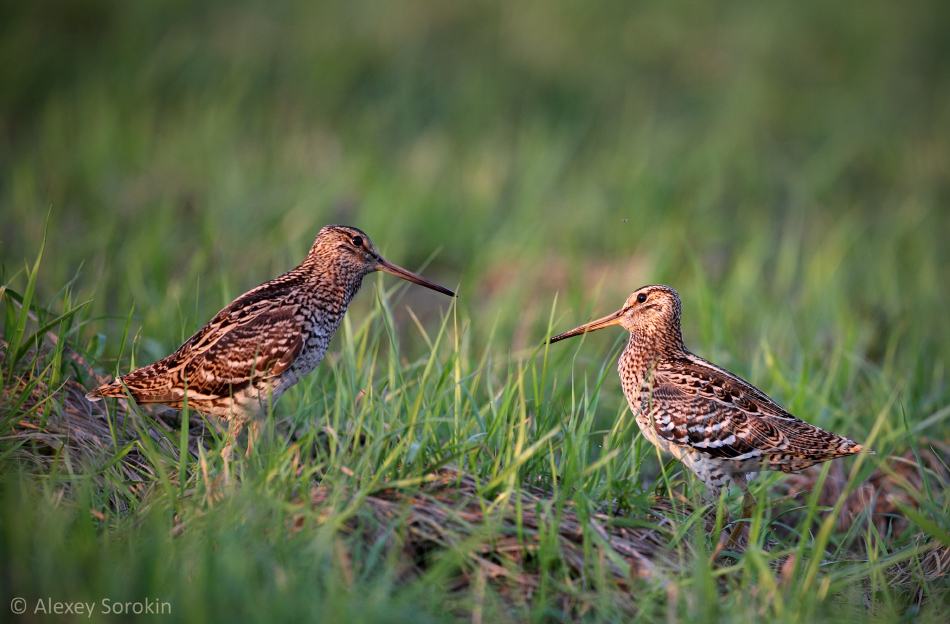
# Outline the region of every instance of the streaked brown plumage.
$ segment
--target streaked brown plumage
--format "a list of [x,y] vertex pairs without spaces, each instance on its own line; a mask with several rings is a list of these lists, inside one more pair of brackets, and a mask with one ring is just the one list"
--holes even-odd
[[708,487],[711,495],[717,497],[722,488],[734,484],[745,493],[743,516],[750,514],[753,500],[746,486],[760,470],[798,471],[811,465],[866,450],[860,444],[802,421],[789,413],[768,396],[743,379],[689,352],[683,342],[681,328],[681,301],[676,291],[668,286],[652,285],[643,287],[631,294],[622,308],[613,314],[551,338],[550,343],[613,325],[621,325],[630,332],[630,340],[619,358],[618,369],[625,395],[644,436],[660,449],[675,456]]
[[222,455],[228,460],[231,447],[244,426],[251,422],[250,452],[259,422],[258,417],[265,413],[268,401],[273,402],[286,390],[311,372],[322,360],[332,337],[364,277],[373,271],[383,271],[451,296],[453,292],[389,262],[381,257],[366,234],[356,228],[345,226],[325,226],[319,233],[306,259],[294,269],[245,293],[225,308],[170,356],[127,374],[88,393],[86,397],[95,402],[102,397],[125,397],[127,389],[137,403],[158,403],[182,408],[186,397],[189,408],[227,420],[230,424],[229,438]]

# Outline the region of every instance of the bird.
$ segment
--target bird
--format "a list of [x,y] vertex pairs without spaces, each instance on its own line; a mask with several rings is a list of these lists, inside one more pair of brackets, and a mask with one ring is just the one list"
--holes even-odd
[[[736,485],[743,493],[742,519],[750,518],[756,504],[748,485],[760,471],[768,470],[792,473],[825,461],[866,451],[865,447],[849,439],[812,425],[792,415],[774,400],[744,379],[690,352],[684,344],[681,326],[682,302],[676,290],[666,285],[648,285],[633,291],[619,311],[550,338],[549,343],[619,324],[630,333],[628,344],[619,357],[618,368],[623,391],[643,436],[662,451],[674,456],[705,485],[710,498],[717,500],[723,490]],[[726,545],[734,544],[741,532],[742,524],[737,523]]]
[[304,378],[320,364],[349,304],[357,293],[365,276],[379,270],[453,297],[456,293],[384,259],[366,234],[356,227],[329,224],[320,230],[303,263],[284,274],[244,293],[212,318],[172,354],[152,364],[134,370],[85,394],[93,403],[105,397],[131,397],[137,404],[164,404],[181,410],[184,406],[229,422],[228,438],[222,452],[227,480],[231,449],[245,425],[250,425],[246,455],[250,455],[263,416],[280,395]]

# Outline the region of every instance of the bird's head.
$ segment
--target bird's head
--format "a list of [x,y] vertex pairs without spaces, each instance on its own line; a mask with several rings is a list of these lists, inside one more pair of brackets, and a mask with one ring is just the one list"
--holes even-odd
[[382,257],[368,236],[358,228],[339,225],[330,225],[322,228],[318,234],[310,253],[310,257],[334,264],[342,273],[352,275],[360,279],[375,271],[382,271],[450,296],[454,296],[454,292],[388,261]]
[[682,304],[678,294],[673,288],[662,285],[652,285],[639,288],[630,295],[621,309],[612,314],[551,338],[549,342],[553,343],[563,339],[619,324],[639,339],[655,339],[659,341],[672,341],[678,346],[682,344],[680,321]]

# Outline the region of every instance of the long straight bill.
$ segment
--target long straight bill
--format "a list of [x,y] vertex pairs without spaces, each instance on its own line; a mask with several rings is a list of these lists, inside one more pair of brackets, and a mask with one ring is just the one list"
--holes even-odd
[[561,340],[567,338],[598,330],[609,326],[621,324],[622,317],[625,310],[621,309],[614,313],[576,328],[569,331],[550,338],[549,343],[553,343]]
[[454,292],[435,283],[421,276],[409,271],[390,262],[384,258],[380,257],[377,264],[377,270],[385,272],[425,287],[450,296],[455,296]]

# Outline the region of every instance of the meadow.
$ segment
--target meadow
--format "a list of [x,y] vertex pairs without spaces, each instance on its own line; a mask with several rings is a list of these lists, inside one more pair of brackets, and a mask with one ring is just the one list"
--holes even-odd
[[[71,0],[0,5],[0,610],[4,621],[59,621],[37,609],[38,600],[96,604],[89,621],[116,621],[101,603],[170,603],[171,614],[140,615],[153,621],[492,622],[500,621],[943,622],[950,603],[950,244],[950,5],[938,2],[585,2],[211,2]],[[196,414],[83,401],[81,389],[168,354],[233,298],[301,262],[320,227],[333,222],[361,227],[389,260],[460,292],[453,300],[382,274],[367,277],[320,367],[278,401],[256,453],[237,459],[235,485],[221,483],[221,432]],[[641,437],[622,393],[614,363],[627,335],[619,328],[548,346],[544,339],[617,309],[633,289],[652,282],[672,285],[682,296],[685,343],[696,353],[747,378],[798,416],[876,450],[796,475],[763,475],[754,483],[758,506],[743,547],[711,558],[722,525],[740,504],[737,491],[716,507],[701,500],[702,486]],[[17,596],[27,601],[24,615],[7,612]]]

